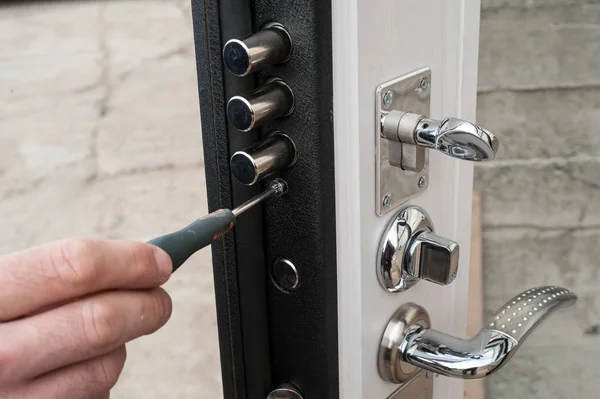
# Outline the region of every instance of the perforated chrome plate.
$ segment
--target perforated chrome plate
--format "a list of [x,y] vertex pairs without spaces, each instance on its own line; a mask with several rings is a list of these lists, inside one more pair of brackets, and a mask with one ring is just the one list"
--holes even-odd
[[576,295],[570,291],[561,287],[551,286],[543,286],[530,289],[511,299],[493,315],[490,323],[488,324],[487,329],[501,332],[512,337],[519,344],[531,331],[533,326],[541,319],[547,316],[551,310],[560,310],[572,306],[577,299]]
[[390,153],[396,153],[402,150],[402,144],[388,140],[382,137],[381,126],[381,117],[386,113],[393,110],[408,112],[429,116],[430,112],[431,72],[429,68],[423,68],[387,82],[377,87],[376,96],[376,211],[379,216],[391,211],[426,189],[429,175],[428,168],[429,163],[428,156],[429,151],[425,150],[425,161],[424,168],[419,172],[408,171],[390,164]]

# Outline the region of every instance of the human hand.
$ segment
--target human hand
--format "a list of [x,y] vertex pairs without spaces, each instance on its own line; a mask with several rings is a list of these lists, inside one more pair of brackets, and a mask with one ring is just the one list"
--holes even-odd
[[171,300],[167,293],[159,287],[169,279],[172,267],[170,257],[158,247],[138,242],[77,239],[67,239],[0,257],[0,399],[105,399],[116,382],[126,359],[125,343],[140,336],[154,332],[166,323],[171,313]]

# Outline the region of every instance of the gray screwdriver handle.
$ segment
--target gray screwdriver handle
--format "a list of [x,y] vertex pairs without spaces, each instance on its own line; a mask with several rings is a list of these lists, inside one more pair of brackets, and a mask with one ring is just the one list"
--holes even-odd
[[153,239],[147,243],[157,246],[165,251],[171,258],[174,272],[192,255],[199,250],[209,245],[214,241],[220,238],[235,225],[235,216],[230,209],[220,209],[202,218],[195,221],[181,230],[162,236]]

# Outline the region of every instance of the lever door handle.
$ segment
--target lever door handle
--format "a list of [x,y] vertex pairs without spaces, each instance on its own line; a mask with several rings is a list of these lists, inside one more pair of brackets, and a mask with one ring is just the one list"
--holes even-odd
[[499,146],[499,142],[495,135],[475,124],[456,118],[447,118],[441,121],[427,118],[425,116],[407,112],[397,111],[391,111],[383,115],[381,131],[384,137],[390,140],[400,142],[404,144],[415,145],[423,147],[433,148],[455,158],[473,161],[484,161],[494,159]]
[[388,324],[380,346],[378,368],[381,377],[389,382],[400,383],[407,381],[422,368],[446,376],[465,379],[482,378],[495,372],[507,363],[527,337],[545,317],[557,311],[573,306],[577,299],[575,294],[564,288],[551,286],[531,288],[514,297],[498,310],[484,328],[473,338],[466,340],[431,329],[429,317],[425,309],[415,304],[406,304],[398,309]]

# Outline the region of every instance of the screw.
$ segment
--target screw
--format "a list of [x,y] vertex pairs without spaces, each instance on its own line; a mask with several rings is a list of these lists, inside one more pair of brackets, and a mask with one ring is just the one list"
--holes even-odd
[[426,176],[421,176],[418,181],[418,187],[422,189],[426,187],[427,183],[427,179]]
[[422,77],[420,81],[420,88],[423,90],[425,90],[429,88],[430,82],[430,78],[426,76],[424,77]]
[[432,373],[431,371],[427,371],[426,373],[426,377],[429,378],[431,378],[432,374]]
[[383,97],[383,104],[384,108],[388,108],[391,106],[393,99],[393,95],[392,91],[386,91]]
[[392,196],[391,193],[386,193],[384,196],[382,203],[382,204],[384,208],[388,208],[391,204],[392,200]]

